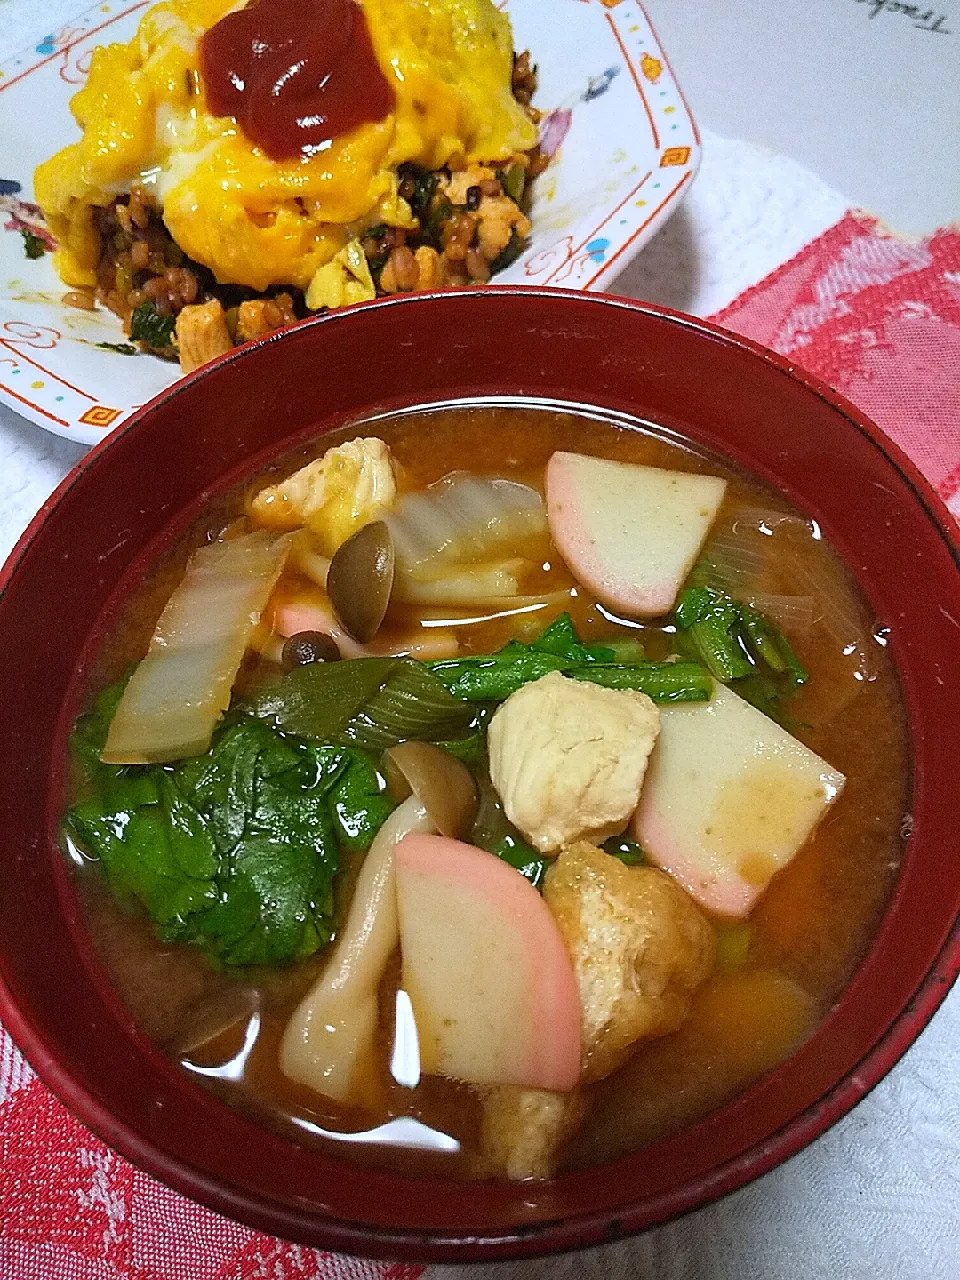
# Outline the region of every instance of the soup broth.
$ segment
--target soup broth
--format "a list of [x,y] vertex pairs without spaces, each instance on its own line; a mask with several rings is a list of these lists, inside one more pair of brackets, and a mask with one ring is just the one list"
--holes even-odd
[[[100,689],[143,654],[161,608],[183,571],[188,552],[242,514],[251,494],[345,439],[374,435],[386,442],[396,463],[399,489],[416,491],[459,469],[518,480],[542,492],[547,459],[557,450],[725,478],[728,486],[705,549],[716,548],[732,591],[746,590],[758,611],[775,610],[809,678],[784,707],[788,731],[847,777],[843,792],[789,865],[777,873],[745,922],[714,920],[718,959],[679,1029],[641,1042],[613,1075],[582,1087],[582,1121],[560,1152],[560,1170],[605,1161],[662,1138],[708,1114],[780,1062],[813,1032],[853,973],[873,936],[897,875],[908,796],[908,745],[901,694],[883,633],[849,574],[815,528],[765,485],[658,429],[581,412],[533,405],[484,404],[419,411],[353,425],[253,481],[213,510],[135,599],[101,651],[93,684]],[[487,1172],[478,1155],[482,1103],[477,1089],[426,1074],[414,1085],[395,1048],[395,1014],[402,970],[395,954],[380,984],[375,1064],[380,1100],[374,1108],[341,1106],[282,1073],[279,1045],[290,1016],[329,960],[329,947],[296,964],[216,969],[197,948],[159,940],[142,909],[116,903],[97,865],[70,843],[95,947],[134,1019],[180,1068],[227,1103],[295,1142],[332,1148],[339,1157],[403,1171],[472,1179]],[[525,603],[512,610],[391,605],[378,641],[419,634],[450,637],[461,655],[493,653],[512,640],[529,641],[562,612],[569,612],[581,641],[641,640],[646,658],[659,659],[675,651],[676,631],[669,617],[640,622],[622,617],[573,580],[554,546],[548,545],[519,588]],[[287,568],[275,588],[271,605],[319,590],[301,571]],[[246,659],[240,689],[276,679],[275,651]],[[347,854],[335,884],[341,922],[362,856]]]

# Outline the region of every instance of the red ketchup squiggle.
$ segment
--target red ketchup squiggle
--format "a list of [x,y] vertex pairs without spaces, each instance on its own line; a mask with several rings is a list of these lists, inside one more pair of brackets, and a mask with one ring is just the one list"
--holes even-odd
[[314,154],[359,125],[383,120],[395,107],[395,95],[376,58],[364,12],[356,0],[255,0],[243,8],[227,15],[205,33],[200,42],[200,67],[208,109],[216,116],[234,116],[246,136],[272,158],[279,160]]

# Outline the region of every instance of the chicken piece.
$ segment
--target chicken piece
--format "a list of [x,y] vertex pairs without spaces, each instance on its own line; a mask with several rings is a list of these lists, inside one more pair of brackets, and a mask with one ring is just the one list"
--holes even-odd
[[491,779],[509,819],[541,853],[551,853],[576,840],[588,837],[598,842],[621,831],[636,808],[647,762],[659,729],[659,712],[649,697],[637,691],[609,689],[554,672],[520,688],[507,699],[492,718],[488,736]]
[[583,1114],[583,1101],[579,1090],[563,1093],[527,1089],[503,1084],[485,1091],[482,1103],[478,1176],[507,1178],[511,1180],[544,1179],[553,1176],[559,1151],[565,1140],[573,1134]]
[[224,310],[220,302],[215,299],[205,303],[185,306],[178,314],[175,328],[181,369],[184,374],[190,373],[217,357],[233,349],[234,345],[227,326]]
[[591,1082],[609,1075],[625,1061],[632,1046],[642,1038],[664,1035],[676,1029],[689,1014],[692,996],[714,968],[716,942],[714,930],[689,895],[668,874],[651,867],[630,867],[585,841],[564,849],[545,877],[544,895],[571,955],[580,992],[582,1015],[581,1081]]
[[396,485],[390,452],[386,444],[378,438],[358,438],[327,451],[323,457],[308,464],[280,483],[268,486],[255,495],[250,504],[249,513],[256,525],[288,530],[306,526],[314,533],[321,553],[330,556],[356,531],[382,516],[394,504]]
[[417,289],[422,291],[445,287],[447,280],[445,261],[435,249],[429,246],[422,245],[415,251],[414,256],[418,270],[418,276]]
[[470,189],[496,177],[494,170],[484,165],[471,165],[466,169],[452,174],[445,193],[452,205],[465,205],[467,201],[467,194]]
[[531,222],[514,201],[505,195],[483,197],[478,210],[477,245],[484,258],[492,263],[507,246],[514,231],[521,240],[530,234]]
[[250,341],[295,323],[296,317],[294,313],[291,295],[287,293],[282,293],[273,299],[252,299],[240,303],[237,312],[236,339],[238,343]]

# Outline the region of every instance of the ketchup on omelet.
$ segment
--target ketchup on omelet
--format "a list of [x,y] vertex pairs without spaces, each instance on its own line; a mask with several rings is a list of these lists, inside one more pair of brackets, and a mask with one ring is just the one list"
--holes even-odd
[[376,58],[364,13],[357,0],[256,0],[224,17],[203,35],[200,42],[200,67],[206,100],[211,114],[234,117],[248,138],[274,160],[318,153],[332,140],[362,124],[382,120],[395,108],[395,95]]

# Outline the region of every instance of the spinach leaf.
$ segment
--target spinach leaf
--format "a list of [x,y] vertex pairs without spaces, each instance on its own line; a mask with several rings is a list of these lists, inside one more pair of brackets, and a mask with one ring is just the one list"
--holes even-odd
[[679,641],[719,679],[730,684],[741,695],[766,714],[787,727],[782,701],[808,680],[808,675],[783,632],[757,611],[716,589],[702,586],[691,586],[682,595],[673,614]]
[[[89,854],[99,858],[112,891],[119,899],[137,899],[145,908],[162,938],[194,943],[225,964],[274,963],[311,954],[332,936],[333,880],[338,868],[340,844],[332,797],[339,780],[350,770],[352,753],[285,737],[252,718],[227,718],[207,754],[170,766],[106,766],[97,757],[122,685],[103,694],[91,714],[80,721],[73,739],[74,752],[93,794],[74,805],[65,819],[68,830]],[[379,805],[371,803],[350,847],[365,848],[385,814],[381,798]]]
[[130,335],[134,341],[141,341],[152,350],[163,350],[172,348],[175,329],[175,321],[173,316],[161,316],[153,303],[149,300],[144,302],[132,312]]
[[617,858],[628,866],[643,865],[646,861],[645,853],[642,847],[637,841],[626,835],[620,835],[611,837],[604,841],[601,847],[604,851]]
[[569,660],[574,663],[603,662],[607,663],[615,661],[616,655],[614,648],[603,645],[588,645],[581,642],[578,637],[570,614],[565,612],[557,617],[540,636],[530,643],[529,650],[536,652],[551,653]]
[[492,784],[487,768],[484,764],[476,773],[479,801],[477,813],[470,839],[474,845],[494,854],[517,870],[537,888],[541,888],[545,876],[552,859],[540,854],[528,844],[507,817],[501,800]]
[[370,756],[359,750],[350,750],[343,753],[347,761],[346,766],[332,790],[330,800],[333,818],[341,845],[351,851],[367,849],[376,833],[394,807],[385,793],[386,785]]

